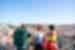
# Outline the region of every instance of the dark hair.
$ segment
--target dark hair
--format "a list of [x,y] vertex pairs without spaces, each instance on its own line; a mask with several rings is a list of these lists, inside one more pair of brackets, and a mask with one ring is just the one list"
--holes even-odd
[[49,30],[54,30],[55,29],[54,25],[49,25],[48,28],[49,26]]
[[29,39],[31,36],[31,34],[28,34]]
[[25,28],[25,25],[23,24],[22,23],[21,28]]

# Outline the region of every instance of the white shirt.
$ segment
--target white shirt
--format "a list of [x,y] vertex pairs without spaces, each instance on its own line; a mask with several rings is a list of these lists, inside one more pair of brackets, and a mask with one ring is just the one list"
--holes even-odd
[[42,32],[36,32],[34,33],[35,35],[34,34],[35,38],[39,38],[35,41],[38,43],[41,43],[43,39],[44,33]]

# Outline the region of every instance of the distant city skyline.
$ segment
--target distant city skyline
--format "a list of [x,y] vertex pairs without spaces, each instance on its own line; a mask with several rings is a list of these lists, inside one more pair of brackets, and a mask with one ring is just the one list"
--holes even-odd
[[34,24],[38,23],[41,23],[46,24],[44,23],[49,24],[49,23],[52,24],[70,24],[74,23],[75,25],[75,0],[0,0],[0,23],[4,23],[15,24],[19,23],[17,24],[21,23],[25,23],[29,24],[36,23]]

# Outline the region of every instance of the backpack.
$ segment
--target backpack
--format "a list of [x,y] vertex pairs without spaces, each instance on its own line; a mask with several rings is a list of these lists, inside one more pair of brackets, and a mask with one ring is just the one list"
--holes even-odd
[[55,32],[52,33],[54,34],[50,34],[46,36],[44,36],[44,37],[42,45],[44,48],[51,47],[51,43],[56,49],[57,47],[56,43],[57,45],[57,33]]

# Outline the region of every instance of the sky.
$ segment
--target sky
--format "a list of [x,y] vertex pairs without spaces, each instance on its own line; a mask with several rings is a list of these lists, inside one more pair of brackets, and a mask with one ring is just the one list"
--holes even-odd
[[43,24],[47,23],[45,24],[51,24],[49,23],[54,24],[71,24],[75,23],[75,0],[0,0],[0,23],[8,23],[12,24],[25,23],[30,23],[28,24],[35,23],[45,23]]

